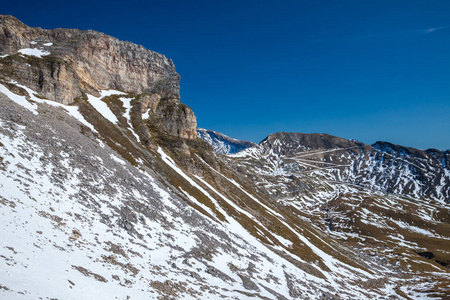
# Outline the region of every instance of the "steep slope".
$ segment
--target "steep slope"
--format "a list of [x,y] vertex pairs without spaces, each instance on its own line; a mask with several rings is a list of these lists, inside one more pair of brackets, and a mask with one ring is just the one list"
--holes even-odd
[[[162,55],[96,32],[67,29],[46,30],[28,27],[10,16],[0,16],[0,23],[0,192],[0,297],[19,299],[55,298],[62,299],[183,299],[209,299],[218,298],[241,299],[382,299],[386,297],[405,299],[429,295],[442,297],[449,294],[449,270],[443,265],[448,262],[449,220],[448,205],[441,201],[405,198],[330,179],[335,173],[323,173],[323,168],[314,166],[302,175],[304,164],[295,164],[299,142],[293,134],[289,146],[276,137],[230,156],[216,156],[211,145],[197,138],[195,116],[190,108],[179,102],[179,77],[172,62]],[[314,137],[304,151],[321,155],[324,147],[348,147],[349,141],[337,138],[327,141]],[[374,220],[386,227],[381,234],[365,224]],[[369,147],[351,141],[350,147]]]
[[[1,187],[1,287],[2,297],[32,299],[42,297],[67,299],[94,298],[98,299],[155,298],[159,296],[189,298],[234,297],[243,298],[254,296],[270,298],[289,293],[289,280],[301,280],[313,287],[304,294],[321,294],[320,289],[326,290],[326,282],[309,275],[275,254],[248,233],[219,206],[211,209],[192,196],[216,202],[214,190],[207,191],[191,180],[159,149],[160,156],[155,153],[140,156],[141,161],[135,166],[102,141],[102,137],[88,130],[62,110],[45,104],[39,106],[37,117],[1,96]],[[169,176],[177,177],[179,187],[166,183]],[[165,172],[159,174],[147,166],[157,169],[166,168]],[[203,215],[190,207],[189,203],[204,211]]]
[[197,136],[212,146],[214,153],[219,154],[233,154],[243,150],[252,147],[257,145],[251,142],[234,139],[216,131],[199,128],[197,128]]

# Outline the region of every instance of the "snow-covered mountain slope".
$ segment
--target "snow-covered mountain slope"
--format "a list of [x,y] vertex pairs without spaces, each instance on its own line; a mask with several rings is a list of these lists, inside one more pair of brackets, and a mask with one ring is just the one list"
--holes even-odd
[[233,154],[254,146],[257,144],[247,141],[243,141],[231,138],[221,133],[211,130],[204,129],[200,128],[197,128],[197,136],[212,146],[214,153],[227,155],[228,154]]
[[270,174],[290,174],[294,176],[317,175],[333,181],[352,184],[378,191],[417,198],[432,199],[450,203],[450,151],[440,151],[435,149],[423,150],[404,147],[384,142],[378,142],[371,146],[352,140],[348,140],[324,134],[280,133],[276,133],[269,136],[258,145],[235,155],[237,157],[249,157],[262,161],[263,170],[258,171]]
[[[318,298],[333,291],[343,296],[354,297],[374,296],[384,293],[384,289],[368,293],[356,284],[350,290],[345,286],[360,279],[373,281],[382,279],[373,272],[342,262],[326,253],[313,244],[299,231],[291,230],[318,261],[309,263],[284,251],[292,246],[292,242],[265,227],[260,221],[200,177],[190,177],[160,148],[136,159],[138,163],[133,166],[127,159],[110,147],[97,130],[91,131],[62,107],[39,103],[32,112],[2,95],[0,116],[1,198],[1,291],[5,298],[34,299],[41,297],[72,299],[86,298],[109,299],[170,297],[181,298],[248,297],[271,298],[290,298],[290,294],[308,298]],[[239,222],[241,218],[251,219],[264,230],[255,236]],[[178,177],[176,186],[167,183],[169,173]],[[156,164],[165,165],[167,174],[152,168]],[[263,242],[257,236],[273,235]],[[214,205],[209,207],[202,197]],[[230,180],[231,184],[241,189],[238,184]],[[202,214],[189,205],[198,207]],[[295,282],[301,282],[302,286],[296,286]]]
[[[141,47],[94,32],[32,29],[9,17],[1,17],[0,26],[8,26],[8,37],[1,40],[0,64],[9,67],[0,71],[0,299],[330,299],[418,299],[426,297],[444,298],[449,295],[450,216],[448,203],[430,193],[425,197],[410,197],[405,187],[396,196],[374,189],[378,179],[370,186],[337,179],[345,173],[335,166],[369,154],[365,145],[337,138],[308,137],[309,145],[300,144],[296,134],[290,134],[290,141],[269,137],[265,142],[231,155],[215,155],[211,145],[195,136],[196,120],[191,109],[179,102],[179,77],[170,61]],[[121,77],[114,73],[124,63],[116,61],[126,48],[137,61],[120,71]],[[144,66],[140,73],[149,75],[144,87],[134,72]],[[86,54],[95,61],[96,69],[86,68]],[[20,49],[36,49],[52,53],[29,57],[35,52]],[[64,39],[73,34],[80,40],[71,44]],[[73,85],[67,93],[58,98],[69,83]],[[327,155],[340,152],[342,157]],[[108,51],[103,50],[102,45],[109,45]],[[428,176],[436,176],[430,168]]]

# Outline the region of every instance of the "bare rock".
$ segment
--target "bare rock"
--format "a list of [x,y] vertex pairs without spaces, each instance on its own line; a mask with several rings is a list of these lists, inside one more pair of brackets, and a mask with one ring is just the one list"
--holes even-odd
[[[119,40],[108,35],[90,30],[84,31],[73,29],[58,29],[50,30],[28,27],[12,16],[0,16],[0,55],[8,55],[0,59],[0,66],[5,70],[9,70],[3,80],[15,80],[37,91],[45,97],[62,103],[69,104],[84,93],[96,94],[98,89],[117,89],[128,93],[139,94],[149,90],[158,94],[163,98],[171,98],[179,100],[179,76],[172,61],[163,55],[147,49],[142,46]],[[40,57],[25,55],[16,52],[25,48],[33,48],[47,51],[51,54]]]
[[[86,93],[98,96],[99,90],[114,89],[137,95],[140,103],[140,115],[147,111],[152,113],[153,121],[157,121],[159,125],[163,125],[168,134],[185,139],[196,139],[196,118],[191,108],[181,103],[180,98],[179,76],[172,61],[163,55],[147,49],[142,46],[120,40],[102,33],[90,30],[84,31],[73,29],[59,29],[49,30],[29,27],[13,17],[0,15],[0,67],[3,71],[0,76],[0,80],[6,83],[13,80],[38,92],[42,97],[65,104],[71,104]],[[49,53],[40,57],[18,53],[22,49],[34,49]]]

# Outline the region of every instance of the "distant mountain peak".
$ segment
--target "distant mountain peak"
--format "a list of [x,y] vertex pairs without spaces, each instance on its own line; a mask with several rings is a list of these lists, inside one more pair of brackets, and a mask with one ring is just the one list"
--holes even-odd
[[197,136],[208,143],[213,147],[214,153],[219,154],[233,154],[254,146],[256,146],[256,144],[252,142],[235,139],[225,135],[216,131],[199,128],[197,128]]
[[339,148],[343,148],[364,146],[364,144],[351,139],[346,139],[323,133],[312,133],[312,134],[293,132],[279,132],[277,133],[271,134],[262,141],[259,145],[268,148],[283,154],[290,152],[312,150],[326,150]]

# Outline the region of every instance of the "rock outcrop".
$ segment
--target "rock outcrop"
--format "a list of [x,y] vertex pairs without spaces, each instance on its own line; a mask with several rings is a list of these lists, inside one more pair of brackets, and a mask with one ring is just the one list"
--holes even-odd
[[32,89],[40,94],[44,98],[65,104],[73,104],[76,98],[86,93],[98,96],[98,90],[114,89],[135,95],[146,94],[142,97],[144,109],[151,108],[151,112],[158,116],[170,134],[183,138],[196,138],[196,121],[195,116],[191,109],[180,102],[179,76],[172,61],[163,55],[130,42],[122,41],[108,35],[90,30],[84,31],[73,29],[58,29],[50,30],[29,27],[12,16],[0,16],[0,67],[3,71],[0,75],[0,80],[7,82],[15,81]]
[[140,105],[140,115],[148,114],[151,122],[156,122],[163,126],[164,128],[169,134],[183,138],[190,139],[196,138],[196,124],[197,126],[196,118],[192,110],[187,106],[174,98],[163,98],[160,93],[144,93],[137,98]]

